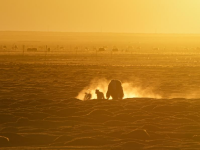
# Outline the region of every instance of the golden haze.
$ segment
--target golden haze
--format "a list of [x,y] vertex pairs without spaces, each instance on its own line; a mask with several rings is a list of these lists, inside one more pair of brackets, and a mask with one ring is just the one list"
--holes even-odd
[[199,0],[133,0],[125,0],[127,1],[119,0],[83,0],[36,0],[5,0],[1,0],[0,13],[1,23],[0,30],[24,31],[49,31],[72,32],[116,32],[149,33],[200,33],[200,22],[199,18],[200,12],[199,6],[200,2]]
[[[117,150],[130,150],[134,149],[141,150],[158,150],[163,149],[172,150],[176,149],[181,150],[200,150],[200,130],[199,126],[200,120],[200,42],[199,13],[199,0],[116,0],[13,0],[0,0],[0,31],[0,58],[0,148],[6,150],[10,149],[17,150],[22,148],[27,150],[36,149],[44,150],[51,149],[87,149],[102,150],[106,149]],[[129,32],[127,33],[103,33],[105,32]],[[102,99],[104,94],[110,100]],[[168,33],[166,34],[154,34],[156,33]]]

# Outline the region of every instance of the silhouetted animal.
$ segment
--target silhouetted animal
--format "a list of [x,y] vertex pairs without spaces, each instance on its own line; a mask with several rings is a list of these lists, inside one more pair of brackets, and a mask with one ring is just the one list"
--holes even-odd
[[101,92],[97,89],[95,92],[97,95],[97,99],[105,99],[103,92]]
[[105,48],[99,48],[98,52],[99,51],[100,52],[104,52],[105,50]]
[[124,97],[123,88],[121,84],[121,81],[117,80],[111,80],[111,81],[108,86],[108,89],[106,95],[107,99],[111,98],[110,97],[111,95],[112,99],[122,99]]
[[114,52],[118,52],[118,49],[117,48],[113,48],[112,51]]
[[90,100],[92,96],[91,93],[87,93],[86,91],[84,98],[84,100]]

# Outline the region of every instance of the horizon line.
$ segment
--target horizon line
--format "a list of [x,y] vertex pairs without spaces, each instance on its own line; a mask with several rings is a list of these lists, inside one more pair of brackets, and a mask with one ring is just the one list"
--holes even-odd
[[23,30],[0,30],[0,32],[36,32],[51,33],[89,33],[104,34],[153,34],[157,35],[162,34],[168,35],[172,34],[177,35],[200,35],[200,33],[162,33],[146,32],[147,33],[141,32],[96,32],[82,31],[76,32],[78,31],[38,31],[40,30],[36,31],[31,31],[25,30],[27,31]]

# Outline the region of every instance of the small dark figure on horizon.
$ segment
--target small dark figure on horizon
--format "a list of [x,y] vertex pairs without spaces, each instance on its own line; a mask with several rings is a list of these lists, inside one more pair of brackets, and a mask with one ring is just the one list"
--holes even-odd
[[122,99],[124,97],[123,88],[121,84],[121,81],[117,80],[111,80],[111,81],[108,86],[108,89],[106,95],[107,99],[111,98],[110,97],[111,95],[112,99]]
[[89,93],[85,92],[84,100],[90,100],[92,96],[91,93]]
[[97,96],[97,99],[105,99],[103,92],[100,92],[97,88],[95,92]]

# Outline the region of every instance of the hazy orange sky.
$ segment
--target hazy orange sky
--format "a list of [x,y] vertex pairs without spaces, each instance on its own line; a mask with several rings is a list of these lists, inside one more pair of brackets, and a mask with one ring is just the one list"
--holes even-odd
[[200,0],[0,0],[0,30],[3,31],[50,31],[73,32],[115,32],[148,33],[200,33]]

